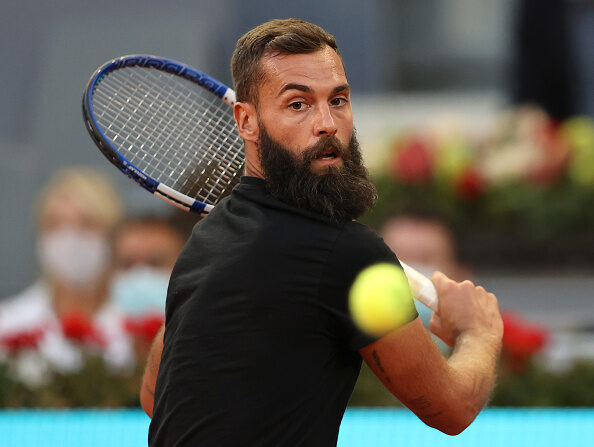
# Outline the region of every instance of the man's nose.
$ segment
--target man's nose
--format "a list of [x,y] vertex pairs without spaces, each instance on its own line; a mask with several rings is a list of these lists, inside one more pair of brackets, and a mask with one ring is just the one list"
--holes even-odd
[[336,124],[330,108],[328,104],[323,105],[319,106],[316,112],[314,127],[314,133],[316,137],[327,135],[332,136],[336,134],[337,130]]

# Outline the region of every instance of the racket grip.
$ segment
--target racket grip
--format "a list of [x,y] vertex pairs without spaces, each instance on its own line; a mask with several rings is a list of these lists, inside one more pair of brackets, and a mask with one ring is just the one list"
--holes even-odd
[[408,280],[413,296],[418,300],[434,311],[438,311],[438,296],[434,285],[431,280],[403,262],[401,260],[400,263]]

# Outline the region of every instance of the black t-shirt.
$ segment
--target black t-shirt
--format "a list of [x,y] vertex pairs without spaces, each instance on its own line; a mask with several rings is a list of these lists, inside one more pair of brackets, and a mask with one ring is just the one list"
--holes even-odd
[[333,223],[321,216],[286,205],[267,193],[264,180],[245,176],[229,198],[223,200],[208,217],[197,224],[173,271],[167,299],[164,345],[155,394],[154,413],[149,432],[149,445],[154,446],[335,446],[339,425],[360,370],[361,357],[357,350],[375,341],[355,328],[348,312],[348,291],[357,273],[367,266],[379,262],[398,263],[397,258],[375,233],[357,222]]

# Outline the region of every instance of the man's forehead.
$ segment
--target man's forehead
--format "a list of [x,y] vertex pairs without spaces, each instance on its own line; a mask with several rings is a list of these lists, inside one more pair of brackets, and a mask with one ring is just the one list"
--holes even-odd
[[291,83],[297,83],[305,85],[325,84],[346,84],[346,76],[342,60],[338,54],[328,46],[316,52],[301,54],[265,54],[261,61],[263,80],[261,87],[269,93],[279,93],[284,86]]

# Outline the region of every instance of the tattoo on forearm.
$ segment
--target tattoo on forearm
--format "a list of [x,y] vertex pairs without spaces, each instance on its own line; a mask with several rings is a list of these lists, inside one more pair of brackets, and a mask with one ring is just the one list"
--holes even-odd
[[[427,420],[434,418],[442,414],[442,411],[439,411],[430,413],[429,411],[433,405],[425,396],[425,394],[411,400],[411,407],[419,413],[421,418]],[[386,382],[390,383],[390,379],[386,374],[385,370],[381,362],[380,357],[376,350],[373,350],[372,355],[373,358],[378,370],[383,374],[383,377]]]
[[379,355],[376,350],[373,350],[372,355],[375,362],[380,372],[381,371],[384,375],[384,380],[389,383],[391,382],[389,378],[386,374],[384,369],[381,363]]
[[375,349],[372,354],[373,357],[379,370],[383,373],[385,373],[385,371],[382,365],[380,360],[379,355]]
[[[416,407],[414,408],[420,412],[423,412],[431,408],[432,404],[423,394],[411,401],[411,406]],[[421,419],[431,419],[438,416],[442,414],[441,410],[433,413],[421,414]]]
[[421,416],[425,419],[431,419],[438,416],[442,414],[441,410],[440,412],[439,410],[438,412],[430,414],[425,415]]
[[422,395],[412,400],[411,403],[413,405],[420,410],[424,410],[428,408],[432,405],[430,401],[428,401],[424,395]]

